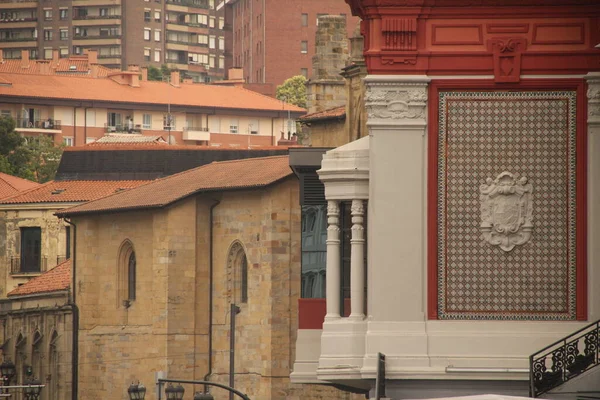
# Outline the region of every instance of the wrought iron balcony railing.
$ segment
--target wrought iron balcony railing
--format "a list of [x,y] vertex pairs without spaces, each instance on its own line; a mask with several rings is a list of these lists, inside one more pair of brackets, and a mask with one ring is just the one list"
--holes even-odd
[[530,397],[537,397],[580,375],[590,369],[600,365],[600,354],[599,350],[600,338],[600,320],[599,320],[550,345],[530,356]]
[[11,257],[11,274],[15,275],[18,274],[38,274],[46,271],[47,267],[47,260],[45,257],[33,256],[17,257]]
[[193,7],[197,8],[208,9],[209,5],[207,0],[166,0],[166,3],[169,4],[184,6]]

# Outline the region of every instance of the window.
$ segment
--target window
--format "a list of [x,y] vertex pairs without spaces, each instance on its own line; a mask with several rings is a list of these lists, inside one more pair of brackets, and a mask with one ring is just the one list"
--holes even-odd
[[44,18],[47,22],[48,21],[52,20],[52,10],[50,9],[45,9],[44,12]]
[[146,22],[150,22],[151,20],[151,11],[149,10],[145,10],[144,13],[144,21]]
[[250,119],[248,126],[248,130],[250,134],[258,134],[259,132],[259,120],[257,119],[252,119],[251,121]]
[[218,28],[222,30],[223,28],[224,30],[225,20],[224,22],[224,17],[219,17],[218,24]]
[[81,55],[82,53],[82,47],[78,46],[73,46],[73,54],[76,55]]
[[151,114],[143,114],[143,123],[142,128],[145,129],[151,129],[152,118]]
[[225,48],[225,40],[223,36],[220,36],[218,39],[219,43],[219,47],[217,47],[221,50],[224,50]]
[[301,26],[305,27],[308,26],[308,14],[304,13],[302,14],[301,15]]
[[248,262],[244,248],[240,242],[236,241],[232,245],[229,250],[227,266],[229,272],[233,278],[233,287],[230,287],[230,292],[233,294],[232,303],[248,303]]
[[109,15],[109,11],[108,8],[100,8],[99,13],[101,17],[105,17]]
[[60,29],[59,32],[60,39],[61,41],[68,40],[68,29]]
[[149,28],[144,28],[144,40],[149,41],[151,38],[151,29]]
[[41,254],[41,227],[25,227],[20,229],[21,237],[20,260],[20,268],[18,272],[28,273],[35,272],[41,272],[42,263]]
[[301,41],[301,53],[306,54],[308,51],[308,42],[306,41]]
[[154,54],[154,61],[156,62],[160,62],[161,60],[161,51],[159,49],[155,49]]
[[214,28],[215,26],[215,17],[209,17],[209,26],[210,28]]
[[155,10],[154,15],[155,22],[160,22],[161,20],[161,13],[160,11],[156,11]]
[[63,142],[65,146],[73,146],[73,137],[63,137]]
[[68,49],[67,47],[62,47],[59,49],[59,53],[61,58],[65,58],[68,57],[69,54]]
[[1,110],[0,113],[0,117],[10,118],[11,116],[11,111],[9,110]]
[[215,36],[211,36],[213,35],[209,36],[209,47],[210,49],[214,49],[215,47]]
[[212,10],[216,9],[215,8],[215,1],[213,0],[209,0],[209,8]]
[[51,41],[53,38],[53,33],[52,29],[44,29],[44,40],[47,41]]
[[160,41],[161,33],[161,31],[159,30],[155,30],[154,33],[154,40],[158,42]]
[[65,249],[66,259],[69,259],[71,256],[71,233],[70,226],[66,226],[65,229],[65,239],[66,247]]
[[214,68],[215,66],[215,56],[213,55],[209,55],[209,66],[210,68]]
[[137,263],[136,255],[133,245],[129,240],[125,240],[120,247],[118,257],[118,286],[117,307],[123,306],[126,308],[130,307],[132,302],[136,299]]
[[238,133],[238,123],[239,123],[237,119],[232,119],[231,121],[230,119],[230,123],[229,132],[232,133]]
[[64,20],[68,18],[68,9],[60,9],[59,12],[59,18],[62,20]]
[[198,42],[200,45],[207,46],[208,44],[208,37],[209,36],[200,34],[199,36],[198,34]]
[[150,48],[144,48],[144,61],[150,61],[151,59],[151,52]]
[[53,58],[53,52],[52,48],[45,48],[44,51],[44,59],[48,60]]
[[163,129],[168,131],[172,131],[176,130],[176,118],[172,114],[168,114],[163,116]]
[[225,65],[225,60],[224,56],[219,56],[219,63],[218,68],[220,69],[224,69]]
[[308,78],[308,69],[306,68],[301,68],[300,71],[301,75],[305,77],[306,78]]

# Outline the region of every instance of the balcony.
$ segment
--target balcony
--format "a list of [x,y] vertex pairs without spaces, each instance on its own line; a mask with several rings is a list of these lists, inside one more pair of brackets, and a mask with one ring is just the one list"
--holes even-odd
[[23,257],[11,257],[11,267],[10,271],[11,275],[39,274],[45,272],[47,269],[47,260],[45,257],[35,256],[27,256]]
[[16,131],[23,133],[44,133],[49,134],[60,133],[62,129],[61,122],[60,120],[54,120],[50,119],[42,120],[16,119]]
[[204,0],[167,0],[164,2],[168,5],[182,6],[187,7],[191,7],[205,9],[209,9],[209,6],[208,1]]
[[127,125],[123,124],[111,125],[106,124],[104,125],[105,131],[105,133],[133,133],[140,134],[142,133],[142,129],[140,124],[135,124],[132,128],[128,128]]
[[210,141],[210,133],[207,127],[187,127],[183,129],[183,140],[202,141]]
[[19,42],[24,42],[35,41],[38,39],[31,37],[20,37],[18,38],[0,38],[0,42],[2,43]]
[[119,19],[123,16],[119,15],[114,14],[116,15],[75,15],[73,16],[73,20],[95,20],[114,19]]
[[122,35],[118,34],[118,35],[78,35],[73,36],[73,40],[92,40],[113,39],[121,39]]
[[26,0],[0,0],[0,9],[20,9],[33,8],[37,8],[38,4],[38,1]]

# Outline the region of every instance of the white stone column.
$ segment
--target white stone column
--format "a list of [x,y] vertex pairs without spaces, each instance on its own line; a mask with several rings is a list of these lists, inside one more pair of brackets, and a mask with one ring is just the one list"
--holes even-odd
[[340,319],[340,295],[341,279],[340,238],[339,217],[340,215],[339,202],[335,200],[329,200],[327,210],[328,223],[326,244],[327,246],[326,269],[326,303],[327,311],[325,320]]
[[588,321],[600,319],[600,297],[597,288],[600,283],[600,249],[598,245],[600,238],[600,72],[594,72],[586,75],[588,86],[587,96],[588,100],[587,119],[587,185],[587,207],[588,235],[587,239],[588,253]]
[[351,311],[350,318],[362,320],[364,317],[364,279],[365,275],[364,256],[364,246],[365,244],[363,220],[364,222],[364,204],[363,200],[355,200],[352,201],[351,212],[352,219],[351,256]]

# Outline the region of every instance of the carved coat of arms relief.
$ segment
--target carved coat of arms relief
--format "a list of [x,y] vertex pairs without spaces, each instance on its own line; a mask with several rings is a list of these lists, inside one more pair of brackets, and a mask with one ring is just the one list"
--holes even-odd
[[509,172],[504,171],[493,180],[487,177],[485,184],[480,185],[481,217],[482,222],[480,227],[484,240],[493,245],[499,246],[504,251],[511,251],[515,246],[524,244],[531,239],[533,227],[533,220],[532,213],[533,209],[532,198],[533,186],[528,182],[526,177],[518,177]]

